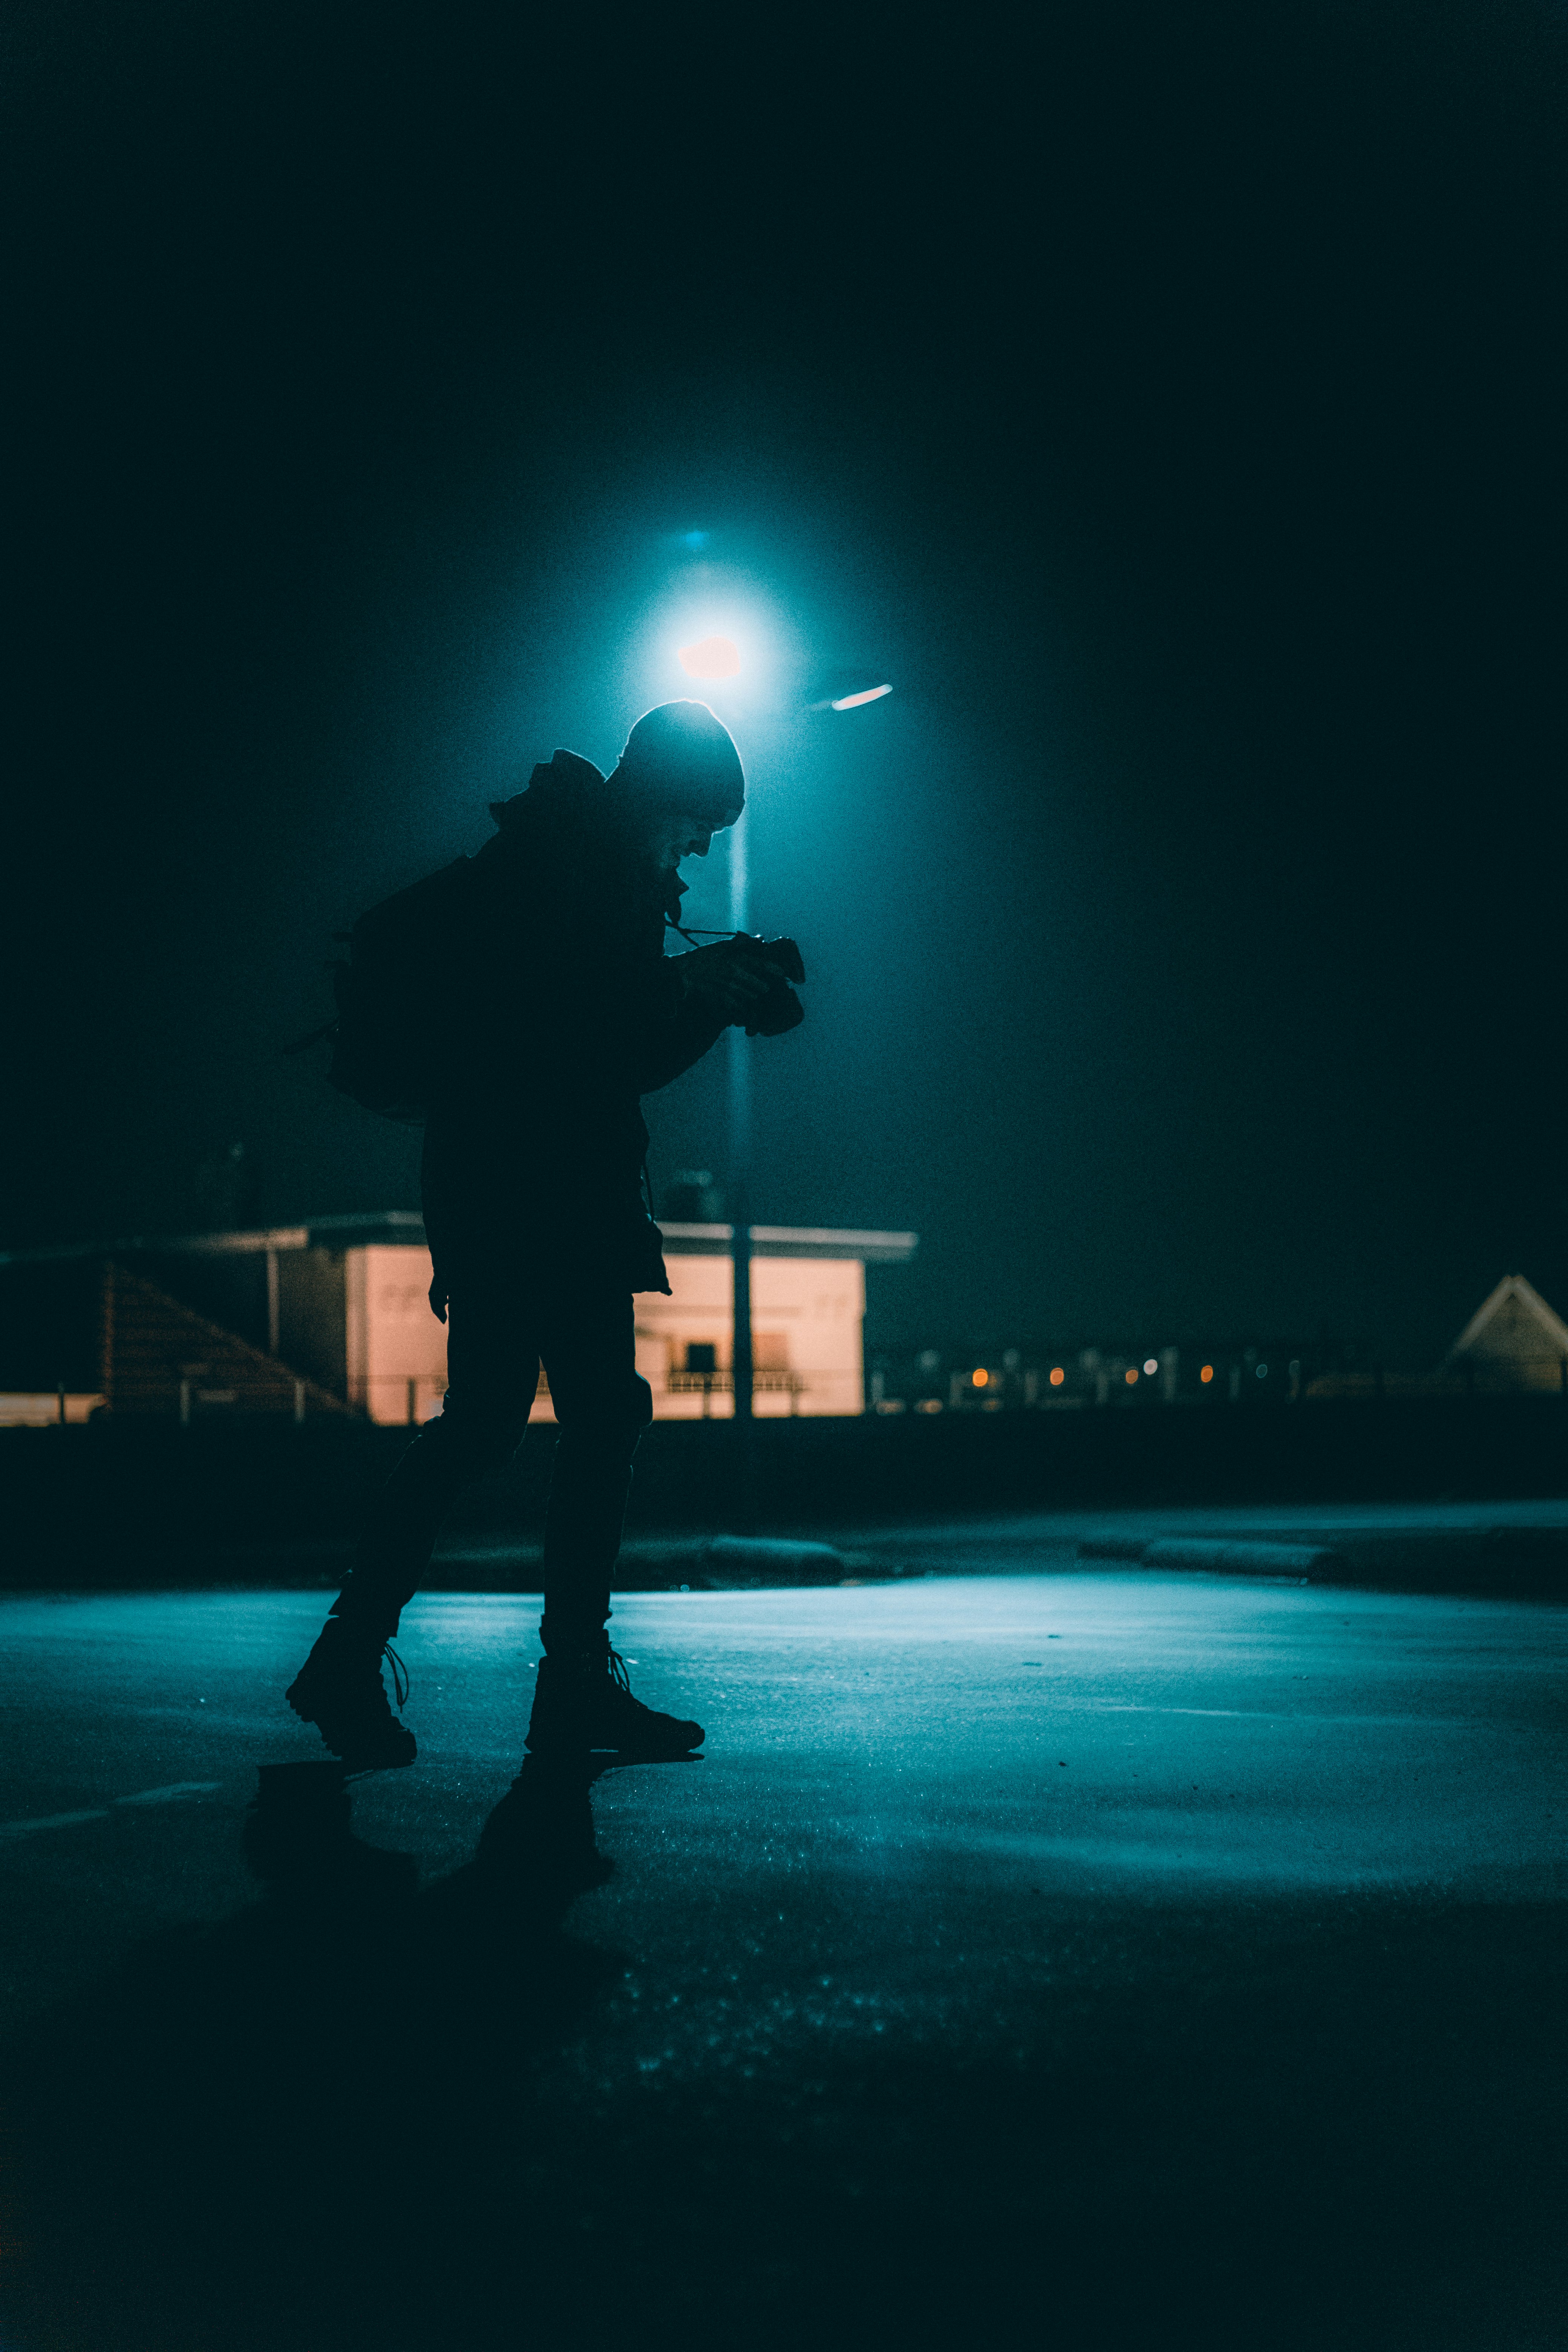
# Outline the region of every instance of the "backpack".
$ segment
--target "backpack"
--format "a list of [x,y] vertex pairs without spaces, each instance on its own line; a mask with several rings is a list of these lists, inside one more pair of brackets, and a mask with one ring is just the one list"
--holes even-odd
[[442,1066],[456,968],[464,945],[475,861],[465,856],[369,909],[336,939],[347,944],[348,955],[331,963],[337,1010],[334,1019],[283,1049],[294,1055],[330,1037],[333,1047],[327,1081],[363,1107],[403,1124],[422,1125]]

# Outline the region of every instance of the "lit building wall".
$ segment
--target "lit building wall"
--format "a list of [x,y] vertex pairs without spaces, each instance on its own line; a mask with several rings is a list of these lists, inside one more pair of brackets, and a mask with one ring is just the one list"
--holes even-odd
[[106,1402],[102,1393],[32,1391],[0,1393],[0,1426],[44,1427],[64,1421],[68,1423],[84,1423]]
[[344,1252],[347,1381],[348,1402],[377,1423],[402,1423],[426,1420],[438,1411],[446,1385],[447,1331],[430,1308],[427,1294],[433,1273],[429,1251],[422,1245],[373,1244]]
[[[858,1415],[864,1409],[862,1328],[865,1311],[864,1265],[858,1259],[758,1256],[751,1263],[754,1412],[757,1416]],[[731,1417],[733,1265],[729,1255],[670,1255],[667,1257],[672,1297],[645,1294],[637,1297],[637,1370],[653,1388],[655,1418]]]
[[[858,1258],[795,1256],[752,1258],[752,1272],[755,1414],[764,1416],[860,1414],[864,1409],[862,1326],[865,1309],[864,1265]],[[349,1401],[379,1423],[424,1421],[438,1409],[445,1385],[446,1331],[427,1305],[432,1265],[426,1248],[409,1244],[374,1244],[347,1250],[344,1259]],[[640,1293],[635,1300],[637,1370],[652,1387],[656,1419],[732,1417],[732,1262],[727,1255],[683,1255],[672,1250],[667,1257],[672,1297]],[[552,1420],[546,1386],[542,1383],[533,1418]]]

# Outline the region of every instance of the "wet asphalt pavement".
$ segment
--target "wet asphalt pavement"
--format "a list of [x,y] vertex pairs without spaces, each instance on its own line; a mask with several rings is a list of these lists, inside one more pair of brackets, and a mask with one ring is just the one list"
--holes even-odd
[[7,2017],[5,2352],[592,2345],[879,2345],[1558,2347],[1567,2332],[1562,2263],[1564,1613],[1561,1608],[1139,1571],[1078,1571],[805,1590],[627,1594],[614,1624],[639,1694],[707,1723],[701,1760],[573,1773],[522,1767],[537,1598],[435,1595],[405,1616],[416,1766],[345,1780],[279,1696],[321,1618],[319,1596],[261,1591],[0,1601],[9,1758],[0,1841]]

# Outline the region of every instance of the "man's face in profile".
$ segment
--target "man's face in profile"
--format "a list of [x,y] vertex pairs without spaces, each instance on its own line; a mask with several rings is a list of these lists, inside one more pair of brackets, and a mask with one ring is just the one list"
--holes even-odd
[[[661,872],[672,872],[686,855],[707,856],[714,828],[687,812],[678,810],[659,812],[651,821],[647,840],[649,851]],[[726,813],[724,823],[726,826],[738,821],[739,812]]]

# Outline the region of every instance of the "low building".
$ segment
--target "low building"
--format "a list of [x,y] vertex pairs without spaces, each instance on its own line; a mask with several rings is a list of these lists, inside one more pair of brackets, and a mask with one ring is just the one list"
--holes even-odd
[[1506,1275],[1485,1299],[1436,1370],[1424,1372],[1345,1367],[1326,1370],[1313,1378],[1306,1393],[1314,1400],[1395,1399],[1489,1395],[1568,1394],[1568,1327],[1522,1275]]
[[[419,1217],[408,1212],[321,1219],[298,1226],[131,1242],[112,1249],[15,1253],[0,1263],[7,1288],[32,1287],[27,1369],[0,1370],[13,1393],[0,1411],[11,1422],[48,1420],[84,1417],[89,1410],[195,1420],[246,1412],[352,1412],[380,1423],[421,1422],[438,1411],[446,1380],[446,1330],[428,1306],[431,1265]],[[862,1331],[867,1264],[906,1261],[918,1244],[915,1234],[760,1226],[752,1228],[751,1273],[754,1412],[760,1416],[853,1415],[865,1410]],[[656,1419],[723,1418],[733,1415],[733,1231],[728,1224],[668,1223],[663,1228],[672,1295],[639,1294],[635,1301],[637,1367],[653,1390]],[[552,1419],[547,1383],[542,1380],[534,1417]],[[62,1302],[51,1321],[47,1299]]]
[[1507,1393],[1568,1390],[1568,1328],[1522,1275],[1504,1276],[1476,1312],[1439,1368],[1439,1380],[1461,1381],[1467,1388]]
[[[343,1392],[351,1404],[382,1423],[422,1419],[437,1410],[446,1378],[446,1331],[428,1307],[431,1261],[422,1240],[400,1237],[336,1248],[314,1241],[297,1268],[280,1267],[280,1352],[290,1360],[319,1362],[328,1331],[343,1330]],[[866,1264],[907,1260],[917,1244],[913,1234],[759,1226],[752,1228],[751,1270],[754,1412],[759,1416],[857,1415],[865,1411],[863,1330]],[[723,1418],[733,1415],[733,1234],[731,1225],[670,1223],[662,1227],[672,1295],[639,1293],[635,1301],[637,1370],[652,1387],[656,1419]],[[542,1379],[535,1418],[552,1419],[546,1381]]]

